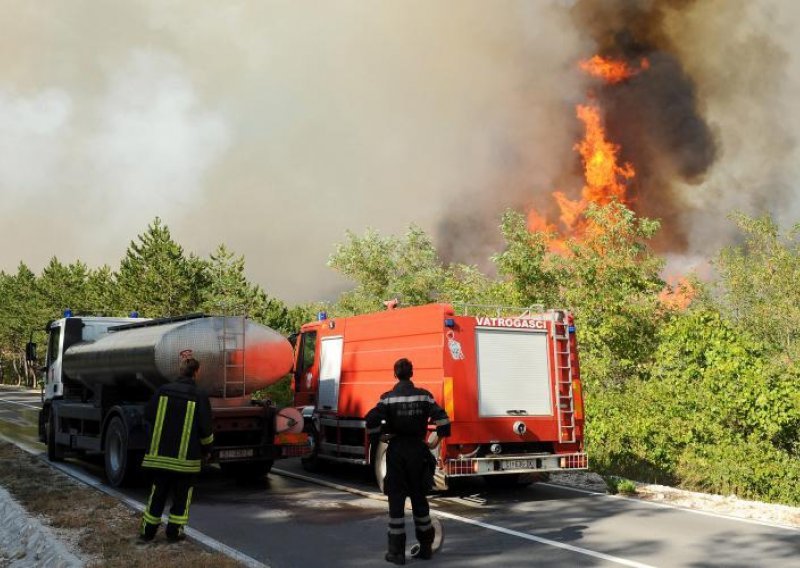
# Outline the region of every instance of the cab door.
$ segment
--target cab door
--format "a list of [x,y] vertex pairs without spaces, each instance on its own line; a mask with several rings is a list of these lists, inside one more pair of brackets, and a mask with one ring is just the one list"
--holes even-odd
[[317,330],[312,330],[303,332],[298,339],[298,346],[296,359],[294,380],[295,384],[295,405],[299,406],[314,405],[316,401],[317,381],[318,376],[317,349]]
[[60,320],[49,328],[49,332],[45,371],[44,400],[50,400],[63,395],[62,370],[62,359],[61,355],[63,350],[64,334],[64,320]]

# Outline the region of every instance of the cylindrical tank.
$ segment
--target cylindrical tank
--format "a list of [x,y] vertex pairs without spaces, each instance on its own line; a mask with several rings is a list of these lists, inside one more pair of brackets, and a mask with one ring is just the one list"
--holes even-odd
[[93,389],[98,385],[123,386],[127,384],[144,383],[153,389],[178,377],[182,351],[190,349],[201,366],[197,380],[199,386],[215,397],[239,397],[272,384],[288,373],[292,367],[293,351],[287,339],[274,330],[243,318],[242,317],[204,317],[174,322],[137,324],[110,331],[95,341],[78,343],[66,350],[63,357],[63,367],[65,375]]

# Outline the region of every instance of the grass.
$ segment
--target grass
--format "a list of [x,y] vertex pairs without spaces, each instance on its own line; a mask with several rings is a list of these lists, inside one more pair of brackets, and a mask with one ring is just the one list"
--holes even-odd
[[79,553],[89,558],[89,568],[109,567],[114,568],[130,567],[141,568],[162,565],[179,568],[234,568],[242,565],[219,553],[207,550],[195,542],[188,540],[175,544],[167,544],[162,529],[154,542],[146,545],[138,544],[139,513],[110,497],[92,488],[83,485],[51,467],[37,457],[31,455],[8,443],[0,442],[0,483],[31,515],[40,516],[65,540],[76,543]]
[[637,493],[636,483],[626,478],[611,475],[603,476],[603,478],[610,494],[616,494],[633,495]]

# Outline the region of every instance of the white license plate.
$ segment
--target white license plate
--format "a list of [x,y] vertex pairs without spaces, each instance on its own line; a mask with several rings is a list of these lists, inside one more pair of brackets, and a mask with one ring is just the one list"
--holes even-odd
[[221,450],[219,453],[219,459],[231,459],[252,457],[254,454],[254,449],[232,449],[230,450]]
[[503,462],[502,463],[502,469],[505,470],[530,469],[537,469],[536,460],[508,460]]

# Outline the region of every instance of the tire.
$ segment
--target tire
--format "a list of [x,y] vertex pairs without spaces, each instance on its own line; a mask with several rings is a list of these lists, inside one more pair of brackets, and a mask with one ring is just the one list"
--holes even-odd
[[268,460],[259,462],[237,462],[221,463],[220,467],[223,473],[235,478],[238,481],[246,481],[250,482],[260,480],[270,472],[273,465],[273,460]]
[[523,474],[504,474],[502,475],[487,475],[483,477],[488,487],[499,489],[504,488],[515,488],[527,485],[533,482],[522,477]]
[[56,421],[54,413],[51,408],[45,427],[45,433],[47,449],[47,456],[49,461],[56,462],[61,462],[64,458],[64,449],[56,443]]
[[305,471],[312,473],[315,473],[321,471],[323,467],[323,461],[319,457],[319,448],[318,444],[319,438],[315,429],[312,428],[309,433],[309,440],[312,446],[310,454],[306,456],[301,457],[301,464]]
[[376,483],[380,491],[385,494],[385,479],[387,470],[386,459],[386,453],[389,445],[384,441],[380,441],[375,450],[373,465]]
[[118,487],[130,485],[137,474],[140,460],[138,452],[131,452],[128,448],[129,444],[128,431],[122,419],[118,416],[114,416],[109,423],[104,438],[104,453],[105,471],[107,479],[113,487]]

